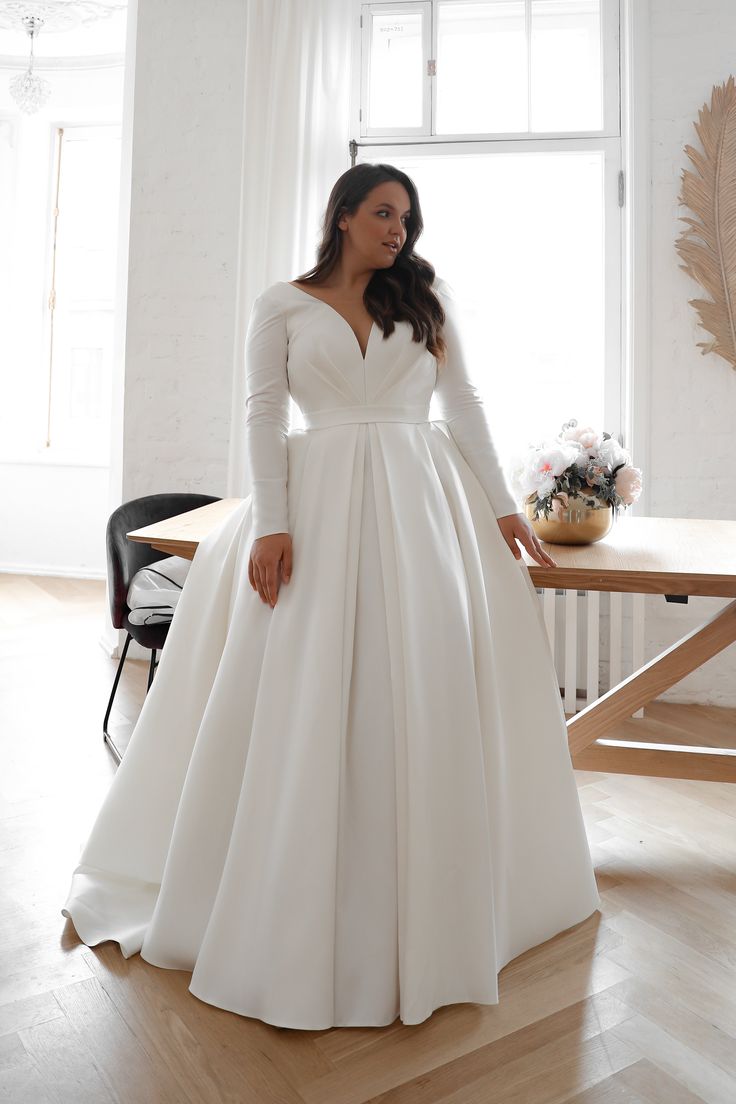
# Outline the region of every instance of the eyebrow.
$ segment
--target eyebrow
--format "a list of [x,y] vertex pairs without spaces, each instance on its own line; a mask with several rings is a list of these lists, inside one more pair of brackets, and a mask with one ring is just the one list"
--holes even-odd
[[[375,206],[380,207],[388,207],[394,210],[398,209],[391,203],[386,202],[384,203],[380,203]],[[407,209],[403,214],[411,214],[411,209]]]

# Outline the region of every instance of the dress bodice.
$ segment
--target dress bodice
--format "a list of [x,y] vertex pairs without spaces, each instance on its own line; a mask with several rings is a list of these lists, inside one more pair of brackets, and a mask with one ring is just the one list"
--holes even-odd
[[290,283],[279,283],[269,293],[284,311],[287,342],[287,368],[290,393],[305,417],[305,425],[310,425],[310,415],[342,406],[357,407],[364,405],[390,407],[422,409],[426,420],[437,377],[437,361],[424,344],[415,343],[411,323],[398,320],[393,333],[385,338],[378,324],[374,322],[368,340],[364,359],[356,336],[347,320],[332,306]]
[[469,374],[457,319],[457,308],[449,285],[438,277],[432,285],[446,313],[443,331],[448,353],[441,365],[423,342],[414,341],[411,323],[397,320],[393,333],[385,337],[375,322],[371,330],[364,357],[352,327],[333,306],[286,281],[271,285],[254,300],[246,340],[246,443],[254,501],[256,536],[288,531],[287,487],[291,397],[302,412],[306,432],[323,431],[348,423],[428,422],[431,397],[436,395],[444,424],[484,489],[497,517],[518,512],[518,505],[507,484],[489,430],[481,398]]

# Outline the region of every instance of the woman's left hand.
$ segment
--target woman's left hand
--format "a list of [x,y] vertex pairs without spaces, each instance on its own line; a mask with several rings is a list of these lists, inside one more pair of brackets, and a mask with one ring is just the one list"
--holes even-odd
[[516,542],[518,540],[535,560],[543,566],[557,567],[557,563],[544,551],[533,529],[525,515],[521,513],[517,513],[497,518],[497,522],[506,542],[517,560],[521,558],[521,553]]

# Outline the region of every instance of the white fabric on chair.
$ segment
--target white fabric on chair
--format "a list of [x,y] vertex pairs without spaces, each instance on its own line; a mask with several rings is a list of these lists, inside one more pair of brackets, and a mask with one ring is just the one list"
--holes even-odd
[[134,575],[127,592],[127,603],[129,610],[128,621],[134,625],[154,625],[171,621],[191,565],[191,560],[176,556],[169,556],[143,567]]

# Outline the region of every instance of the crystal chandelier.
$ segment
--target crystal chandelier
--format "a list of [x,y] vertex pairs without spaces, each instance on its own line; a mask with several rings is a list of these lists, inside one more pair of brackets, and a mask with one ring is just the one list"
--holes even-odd
[[34,38],[44,26],[47,32],[70,31],[108,17],[125,9],[127,0],[0,0],[0,29],[12,29],[22,26],[30,37],[31,43],[29,66],[25,72],[14,77],[10,83],[10,92],[20,109],[29,114],[36,111],[47,103],[51,92],[51,87],[48,81],[34,73]]
[[28,14],[21,17],[21,23],[30,37],[31,42],[29,64],[27,71],[12,78],[10,82],[10,93],[22,111],[28,114],[34,113],[48,101],[51,91],[51,87],[48,81],[33,72],[34,55],[33,50],[34,38],[38,33],[45,22],[41,17]]

